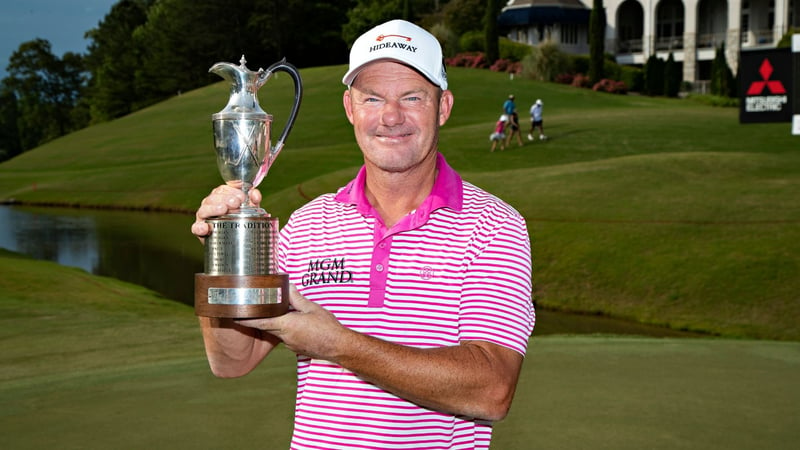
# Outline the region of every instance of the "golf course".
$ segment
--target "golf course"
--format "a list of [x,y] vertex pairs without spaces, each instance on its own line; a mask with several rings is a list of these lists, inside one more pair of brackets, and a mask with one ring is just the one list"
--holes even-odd
[[[631,335],[533,333],[511,413],[495,426],[493,449],[794,449],[800,439],[800,162],[800,136],[791,136],[789,123],[739,125],[737,109],[713,107],[699,100],[608,94],[478,69],[451,68],[447,75],[456,99],[452,116],[440,133],[440,150],[463,178],[509,202],[526,218],[532,241],[534,298],[537,308],[611,317],[694,334],[688,338],[659,338]],[[0,446],[10,449],[108,449],[287,448],[292,428],[295,382],[294,355],[282,348],[254,372],[240,379],[217,379],[209,372],[193,308],[136,285],[0,250]],[[223,82],[182,94],[112,122],[98,124],[53,141],[0,164],[0,201],[12,204],[180,212],[186,214],[186,234],[202,197],[222,181],[214,160],[210,115],[225,107],[229,86]],[[262,185],[263,207],[285,222],[293,210],[319,194],[337,189],[353,177],[363,161],[341,106],[343,66],[303,69],[304,97],[296,125]],[[489,135],[509,94],[515,94],[525,144],[490,153]],[[290,77],[278,74],[258,92],[262,108],[274,116],[273,141],[284,126],[293,95]],[[543,99],[546,141],[527,141],[528,109],[536,99]]]

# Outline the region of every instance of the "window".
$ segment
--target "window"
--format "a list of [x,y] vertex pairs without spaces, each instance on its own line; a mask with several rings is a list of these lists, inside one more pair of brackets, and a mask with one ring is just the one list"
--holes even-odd
[[578,28],[576,24],[561,24],[561,43],[568,44],[576,45],[578,42]]

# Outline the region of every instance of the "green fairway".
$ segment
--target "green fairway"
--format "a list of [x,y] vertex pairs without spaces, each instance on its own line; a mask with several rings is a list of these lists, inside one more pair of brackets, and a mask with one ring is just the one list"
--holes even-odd
[[[554,309],[598,313],[642,322],[735,337],[799,340],[800,293],[800,137],[790,135],[789,123],[738,125],[736,109],[711,107],[689,100],[611,95],[563,85],[525,80],[485,70],[450,68],[449,79],[456,98],[453,115],[441,132],[441,149],[449,161],[468,180],[505,198],[527,218],[533,241],[536,304]],[[225,82],[187,93],[118,120],[73,133],[0,165],[0,199],[33,203],[193,211],[211,187],[221,183],[212,146],[210,115],[224,107],[229,90]],[[284,149],[261,187],[265,195],[264,207],[282,220],[311,197],[337,188],[352,177],[362,160],[341,105],[343,66],[304,69],[305,95],[297,123]],[[488,136],[508,93],[515,93],[525,135],[528,107],[537,98],[544,99],[547,142],[529,142],[502,152],[490,153]],[[290,77],[279,75],[259,91],[262,107],[274,115],[273,136],[282,130],[293,94]]]
[[[191,308],[159,297],[145,289],[50,263],[0,254],[0,378],[0,434],[5,449],[177,449],[240,448],[287,449],[292,425],[295,382],[294,355],[282,348],[246,378],[225,380],[213,378],[205,361],[200,334]],[[493,448],[500,449],[710,449],[792,449],[800,436],[800,423],[796,411],[800,396],[800,343],[725,339],[666,339],[604,336],[555,336],[533,338],[510,416],[496,425]]]

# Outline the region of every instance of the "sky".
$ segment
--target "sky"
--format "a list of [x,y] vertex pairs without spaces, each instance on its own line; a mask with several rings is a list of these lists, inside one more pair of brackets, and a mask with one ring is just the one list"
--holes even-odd
[[49,40],[53,54],[60,58],[65,52],[85,53],[89,41],[84,38],[85,32],[96,27],[118,0],[0,0],[0,78],[7,76],[7,68],[11,54],[24,42],[40,38]]

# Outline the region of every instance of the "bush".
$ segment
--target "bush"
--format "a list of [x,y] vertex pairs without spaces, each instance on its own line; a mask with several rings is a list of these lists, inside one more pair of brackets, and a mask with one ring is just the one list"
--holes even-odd
[[516,62],[501,58],[494,62],[489,68],[491,70],[497,72],[502,72],[513,73],[517,74],[521,72],[521,62]]
[[574,87],[587,88],[591,87],[590,79],[587,75],[578,73],[574,76],[571,85]]
[[459,40],[459,46],[461,52],[485,52],[485,37],[483,31],[472,31],[464,34]]
[[484,52],[471,52],[469,53],[460,53],[450,58],[445,58],[445,64],[448,66],[475,68],[484,68],[489,67]]
[[642,92],[644,85],[644,73],[642,69],[634,66],[620,66],[620,76],[619,80],[625,83],[629,90],[633,92]]
[[621,80],[621,66],[614,61],[612,55],[608,55],[607,54],[608,58],[604,60],[604,78],[615,80]]
[[589,57],[585,55],[573,55],[569,57],[570,61],[570,67],[573,73],[588,73],[589,65]]
[[557,83],[571,85],[575,76],[574,74],[570,73],[564,73],[557,75],[554,81]]
[[613,79],[604,78],[595,84],[592,88],[592,90],[600,92],[604,92],[616,94],[627,94],[628,89],[624,82],[612,80]]
[[431,27],[430,31],[442,45],[443,53],[445,57],[451,57],[456,55],[459,50],[459,38],[452,30],[442,23],[437,23]]
[[569,71],[569,59],[559,48],[558,44],[548,41],[534,47],[532,52],[522,60],[522,74],[527,77],[543,81],[554,81],[557,75]]
[[515,42],[502,36],[499,40],[500,59],[506,59],[517,62],[521,61],[533,52],[533,47],[527,44]]
[[706,105],[720,107],[739,107],[739,99],[724,96],[703,94],[689,94],[686,98]]

